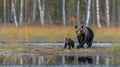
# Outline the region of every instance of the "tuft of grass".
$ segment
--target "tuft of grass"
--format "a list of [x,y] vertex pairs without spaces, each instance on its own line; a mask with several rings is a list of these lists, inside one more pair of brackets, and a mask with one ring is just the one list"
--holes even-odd
[[30,49],[26,46],[19,45],[15,44],[5,44],[0,47],[0,52],[28,52],[29,50]]
[[112,46],[108,47],[105,48],[105,51],[110,52],[114,52],[112,53],[116,52],[120,52],[120,43],[114,43]]

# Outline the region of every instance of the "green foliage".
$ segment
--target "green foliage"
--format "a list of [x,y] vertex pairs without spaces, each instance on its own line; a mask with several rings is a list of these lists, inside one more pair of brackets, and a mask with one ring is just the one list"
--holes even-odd
[[59,0],[52,0],[50,1],[51,0],[47,1],[52,3],[50,4],[55,4],[59,3]]
[[81,12],[84,12],[85,10],[85,1],[83,0],[79,0],[80,2],[80,6]]
[[67,3],[68,1],[67,6],[67,10],[70,10],[73,5],[73,0],[68,0]]
[[0,0],[0,20],[3,16],[3,0]]

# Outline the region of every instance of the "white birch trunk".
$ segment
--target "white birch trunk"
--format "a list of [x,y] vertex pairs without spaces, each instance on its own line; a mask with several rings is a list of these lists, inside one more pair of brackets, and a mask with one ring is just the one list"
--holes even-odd
[[62,10],[63,14],[63,24],[65,27],[66,23],[66,19],[65,8],[65,0],[63,0],[63,5],[62,6],[63,12]]
[[19,21],[20,25],[23,24],[23,0],[21,0],[21,9],[20,16],[20,20]]
[[17,28],[18,26],[18,25],[16,13],[15,9],[14,0],[12,0],[12,10],[14,17],[13,15],[14,19],[14,21]]
[[87,12],[87,17],[86,22],[86,26],[89,26],[90,14],[90,10],[91,4],[91,0],[88,0]]
[[77,21],[78,25],[80,22],[79,18],[80,20],[80,18],[79,14],[80,16],[80,6],[79,8],[80,4],[80,1],[78,0],[77,3]]
[[110,26],[110,21],[109,8],[109,0],[106,0],[106,21],[107,19],[106,23],[107,21],[107,26]]
[[100,21],[100,17],[99,6],[99,0],[96,0],[96,5],[97,17],[97,24],[100,29],[101,27]]
[[41,4],[41,0],[38,0],[39,6],[40,18],[41,24],[43,27],[44,23],[44,0],[42,0],[42,2]]
[[33,11],[33,13],[32,20],[35,21],[36,17],[35,18],[36,6],[36,0],[34,0]]

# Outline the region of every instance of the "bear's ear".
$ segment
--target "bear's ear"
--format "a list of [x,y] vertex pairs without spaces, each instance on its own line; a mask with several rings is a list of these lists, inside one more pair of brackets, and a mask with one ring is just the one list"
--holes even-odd
[[85,27],[83,26],[82,24],[81,28]]
[[75,29],[78,28],[77,24],[76,26],[75,24]]

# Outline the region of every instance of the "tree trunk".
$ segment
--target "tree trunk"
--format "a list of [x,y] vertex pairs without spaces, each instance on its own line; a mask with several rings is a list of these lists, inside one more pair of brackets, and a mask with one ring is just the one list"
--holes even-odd
[[36,16],[35,18],[36,15],[35,13],[36,11],[36,0],[34,0],[33,8],[33,12],[32,19],[34,21],[36,20]]
[[6,4],[7,8],[7,12],[6,10],[7,14],[7,21],[9,24],[10,20],[10,15],[11,5],[11,1],[9,0],[7,0],[7,6]]
[[120,27],[120,0],[118,0],[118,23]]
[[66,19],[65,8],[65,0],[63,0],[62,9],[63,9],[62,13],[63,11],[63,24],[65,27],[66,23]]
[[20,22],[19,20],[20,25],[23,24],[23,0],[21,0],[21,4],[20,7],[21,5],[20,17]]
[[40,17],[41,25],[44,26],[44,0],[38,0],[39,6]]
[[12,0],[12,9],[14,20],[16,27],[18,27],[18,25],[16,13],[15,9],[14,0]]
[[115,10],[115,0],[112,0],[112,23],[113,25],[116,21],[116,16],[115,13],[116,15]]
[[80,4],[80,1],[78,0],[77,3],[77,23],[80,24],[80,6],[79,8]]
[[7,20],[6,17],[6,0],[2,1],[4,2],[4,23],[5,25]]
[[30,9],[29,1],[30,0],[25,0],[25,22],[24,22],[25,24],[28,20],[29,15],[30,17],[29,12],[30,14],[29,7]]
[[95,26],[96,17],[95,12],[95,0],[92,0],[92,16],[93,20],[92,18],[93,22],[93,26]]
[[107,26],[110,26],[110,22],[109,9],[109,0],[106,0],[106,18]]
[[96,5],[97,17],[97,24],[100,29],[101,27],[100,21],[100,17],[99,4],[99,0],[96,0]]
[[89,26],[90,14],[91,2],[91,0],[88,0],[87,11],[87,17],[86,22],[86,26]]

